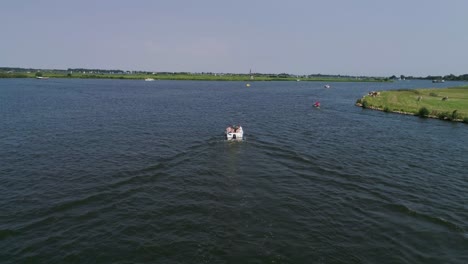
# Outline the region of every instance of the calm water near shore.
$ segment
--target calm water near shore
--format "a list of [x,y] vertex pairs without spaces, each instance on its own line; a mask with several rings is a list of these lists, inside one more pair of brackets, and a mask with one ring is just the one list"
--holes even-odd
[[[0,79],[0,263],[468,263],[468,125],[367,110],[354,106],[356,100],[370,91],[403,88],[445,87],[466,84],[454,82],[434,84],[429,81],[404,81],[392,83],[332,83],[329,90],[320,82],[253,82],[249,88],[242,82],[160,81],[53,79]],[[246,138],[243,142],[227,142],[222,139],[225,126],[236,123],[243,125]],[[321,109],[312,108],[316,100],[321,102]]]

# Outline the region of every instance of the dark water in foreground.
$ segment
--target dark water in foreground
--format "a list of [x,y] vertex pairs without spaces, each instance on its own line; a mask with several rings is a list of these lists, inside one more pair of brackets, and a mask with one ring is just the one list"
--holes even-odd
[[[324,89],[320,82],[255,82],[249,89],[242,82],[208,82],[97,80],[0,80],[0,263],[429,263],[468,263],[468,125],[365,110],[354,106],[356,99],[372,90],[452,86],[460,83],[433,84],[422,80],[391,83],[332,83],[332,89]],[[244,142],[225,142],[222,138],[224,128],[230,123],[239,123],[244,127],[246,138]],[[322,108],[318,110],[311,107],[315,100],[321,100]]]

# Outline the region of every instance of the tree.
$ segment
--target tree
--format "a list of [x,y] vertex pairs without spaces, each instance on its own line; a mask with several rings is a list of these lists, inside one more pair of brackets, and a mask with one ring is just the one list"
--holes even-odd
[[428,117],[428,116],[430,112],[426,107],[421,107],[418,112],[418,116],[423,117]]

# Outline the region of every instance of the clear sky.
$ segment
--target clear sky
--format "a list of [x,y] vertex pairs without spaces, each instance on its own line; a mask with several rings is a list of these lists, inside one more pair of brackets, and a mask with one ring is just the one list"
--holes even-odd
[[7,67],[53,68],[57,69],[84,68],[160,71],[220,72],[246,73],[250,70],[263,73],[370,75],[375,76],[407,75],[420,76],[454,74],[468,74],[468,0],[396,0],[390,1],[368,0],[288,0],[239,0],[233,1],[211,0],[111,0],[21,0],[0,2],[0,66]]

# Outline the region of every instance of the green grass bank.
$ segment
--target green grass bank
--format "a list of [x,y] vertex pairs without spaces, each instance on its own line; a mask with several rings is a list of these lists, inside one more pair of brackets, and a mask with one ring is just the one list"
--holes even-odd
[[[311,77],[303,78],[268,75],[263,75],[255,76],[251,79],[250,75],[244,74],[183,74],[179,73],[169,74],[116,74],[94,73],[59,73],[51,71],[42,71],[39,76],[53,78],[70,78],[93,79],[126,79],[133,80],[151,78],[158,80],[171,80],[214,81],[246,81],[250,82],[255,81],[312,81],[335,82],[387,82],[392,81],[386,78],[368,77],[357,78],[349,77]],[[37,76],[37,72],[28,72],[14,73],[0,72],[0,78],[34,78]]]
[[459,87],[424,89],[415,89],[417,90],[404,89],[387,91],[371,92],[356,101],[356,105],[365,108],[389,112],[414,115],[422,117],[436,118],[444,120],[464,122],[468,124],[468,86]]

